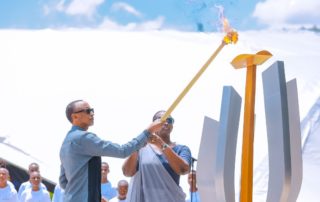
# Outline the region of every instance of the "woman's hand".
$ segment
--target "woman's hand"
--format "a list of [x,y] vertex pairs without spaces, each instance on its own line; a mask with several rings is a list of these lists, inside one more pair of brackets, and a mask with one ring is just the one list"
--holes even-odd
[[166,144],[162,139],[162,138],[155,134],[151,134],[149,138],[149,143],[156,145],[157,147],[161,149],[164,144]]

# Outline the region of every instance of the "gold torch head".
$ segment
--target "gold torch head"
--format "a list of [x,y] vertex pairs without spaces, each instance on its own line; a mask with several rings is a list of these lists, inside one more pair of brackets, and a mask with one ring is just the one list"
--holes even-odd
[[228,32],[223,39],[223,42],[227,44],[233,43],[234,45],[238,40],[238,33],[236,31],[232,30],[233,31]]

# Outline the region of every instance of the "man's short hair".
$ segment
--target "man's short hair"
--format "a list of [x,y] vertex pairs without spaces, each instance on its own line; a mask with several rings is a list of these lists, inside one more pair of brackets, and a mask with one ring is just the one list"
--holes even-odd
[[128,186],[129,185],[128,181],[123,179],[124,180],[119,180],[118,182],[118,186],[125,186],[123,185]]
[[84,101],[82,100],[76,100],[71,102],[67,105],[66,110],[66,116],[70,123],[72,123],[72,118],[71,116],[73,112],[74,114],[74,108],[75,110],[76,103]]
[[39,168],[39,164],[35,162],[31,162],[33,163],[30,163],[28,168],[30,169],[33,165],[34,166]]
[[7,164],[5,160],[1,158],[0,159],[0,168],[6,168],[7,166]]
[[1,170],[4,170],[8,178],[9,176],[10,178],[10,174],[8,169],[3,167],[0,167]]

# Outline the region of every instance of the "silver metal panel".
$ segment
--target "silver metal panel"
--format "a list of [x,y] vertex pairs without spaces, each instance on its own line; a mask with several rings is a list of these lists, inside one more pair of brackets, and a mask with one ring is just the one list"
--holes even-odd
[[291,160],[290,141],[289,124],[286,83],[285,78],[284,63],[280,61],[277,61],[262,73],[264,96],[265,109],[268,140],[269,164],[269,177],[267,198],[267,202],[284,202],[288,200],[289,192],[291,184]]
[[216,121],[205,116],[203,130],[199,152],[197,167],[197,179],[201,200],[203,202],[221,201],[235,202],[234,173],[235,165],[236,147],[241,105],[241,98],[237,92],[230,86],[223,88],[223,92],[220,116],[220,124]]
[[216,172],[215,178],[216,180],[216,187],[217,201],[222,201],[235,202],[234,172],[235,166],[235,161],[237,141],[239,122],[241,107],[241,102],[242,100],[239,94],[235,91],[233,87],[229,86],[224,86],[222,100],[220,115],[219,132],[216,155],[217,153]]
[[288,202],[296,202],[300,191],[302,182],[303,171],[302,164],[303,166],[302,157],[301,132],[300,126],[300,122],[299,105],[298,98],[297,83],[295,78],[287,83],[287,93],[288,101],[289,119],[290,141],[292,172],[291,177],[291,187],[289,193]]
[[202,135],[200,145],[198,156],[197,171],[197,182],[200,195],[202,202],[209,202],[216,201],[215,184],[215,168],[216,158],[217,154],[216,153],[218,133],[219,122],[215,120],[205,116],[204,121]]

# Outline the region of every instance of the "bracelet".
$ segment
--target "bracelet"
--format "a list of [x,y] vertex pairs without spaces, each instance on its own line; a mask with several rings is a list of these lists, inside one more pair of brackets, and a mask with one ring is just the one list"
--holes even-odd
[[163,147],[161,148],[163,152],[167,147],[168,149],[169,145],[165,143],[161,146]]

